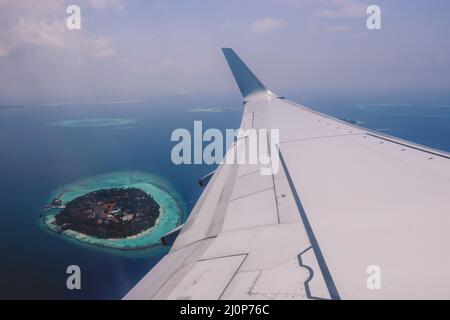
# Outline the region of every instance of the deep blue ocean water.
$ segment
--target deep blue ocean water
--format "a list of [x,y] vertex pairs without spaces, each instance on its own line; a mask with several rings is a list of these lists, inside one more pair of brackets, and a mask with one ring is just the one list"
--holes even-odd
[[[157,174],[168,180],[181,195],[189,212],[203,190],[196,184],[198,179],[214,169],[206,165],[174,166],[169,157],[174,143],[170,141],[170,133],[177,128],[192,129],[194,120],[203,120],[204,128],[235,128],[239,127],[242,111],[241,99],[237,94],[230,96],[185,96],[156,98],[138,103],[110,104],[91,104],[56,106],[34,106],[22,109],[0,109],[0,298],[120,299],[167,252],[168,248],[160,248],[152,256],[135,254],[125,255],[108,250],[88,247],[68,241],[57,235],[45,231],[39,226],[38,217],[54,189],[80,179],[101,174],[122,171],[141,171]],[[360,125],[435,148],[450,151],[450,98],[443,95],[383,95],[379,96],[297,95],[288,95],[292,100],[337,117],[357,121]],[[122,126],[65,128],[48,124],[60,121],[99,118],[136,119],[134,123]],[[72,264],[80,265],[82,272],[82,290],[69,291],[66,287],[66,267]],[[188,108],[233,108],[229,112],[187,112]]]

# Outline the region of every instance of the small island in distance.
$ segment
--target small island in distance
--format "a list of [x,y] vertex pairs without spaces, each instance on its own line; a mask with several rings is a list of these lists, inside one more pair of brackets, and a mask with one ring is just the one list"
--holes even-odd
[[195,113],[200,112],[209,112],[213,113],[226,112],[231,112],[237,110],[237,109],[230,108],[216,107],[218,108],[212,107],[214,108],[199,108],[189,109],[186,111]]
[[[136,235],[154,226],[160,214],[160,207],[156,201],[148,194],[142,190],[137,188],[130,187],[128,188],[120,188],[102,189],[85,194],[74,199],[67,203],[55,217],[55,222],[58,232],[70,230],[94,237],[104,239],[118,239],[125,238]],[[52,206],[56,206],[61,205],[61,201],[55,198],[52,202]]]
[[0,109],[23,109],[28,107],[25,105],[0,105]]

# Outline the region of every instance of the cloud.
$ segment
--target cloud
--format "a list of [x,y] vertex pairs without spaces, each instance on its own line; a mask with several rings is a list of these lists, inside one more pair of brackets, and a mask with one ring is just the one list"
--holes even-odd
[[324,4],[326,8],[321,9],[316,12],[316,17],[327,18],[359,18],[365,16],[368,5],[355,0],[325,0]]
[[93,52],[94,56],[98,58],[102,58],[114,56],[116,52],[112,45],[112,41],[108,38],[103,36],[99,36],[94,40],[93,47],[94,48]]
[[123,9],[124,5],[123,1],[119,0],[85,0],[85,2],[89,4],[92,8],[98,10],[102,10],[110,8],[119,9]]
[[278,29],[281,29],[285,27],[286,23],[284,20],[278,18],[274,18],[268,17],[263,19],[254,21],[251,25],[250,27],[250,31],[256,33],[258,33],[270,31]]
[[[52,48],[59,49],[80,50],[99,58],[112,56],[115,52],[112,46],[112,41],[104,36],[98,35],[99,36],[89,35],[83,31],[71,31],[66,28],[66,21],[67,17],[66,10],[67,2],[63,0],[40,0],[39,2],[31,0],[0,0],[0,58],[16,56],[35,48]],[[102,10],[109,7],[119,9],[122,4],[120,0],[85,0],[84,2],[94,10]]]

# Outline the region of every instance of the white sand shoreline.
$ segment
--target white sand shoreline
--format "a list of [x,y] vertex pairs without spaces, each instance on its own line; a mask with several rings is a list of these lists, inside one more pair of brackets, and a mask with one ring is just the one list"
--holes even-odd
[[87,178],[58,189],[54,192],[54,196],[62,194],[63,202],[66,203],[81,195],[97,190],[118,187],[133,187],[141,189],[153,197],[160,207],[160,214],[152,227],[135,235],[124,238],[116,239],[103,239],[97,238],[71,230],[67,230],[59,233],[54,223],[55,216],[59,213],[59,209],[53,209],[48,213],[42,216],[42,222],[47,229],[66,238],[94,246],[122,250],[135,250],[147,248],[158,245],[160,245],[160,237],[180,224],[183,217],[183,207],[180,200],[168,190],[167,186],[163,186],[164,182],[160,177],[144,173],[134,172],[123,172]]

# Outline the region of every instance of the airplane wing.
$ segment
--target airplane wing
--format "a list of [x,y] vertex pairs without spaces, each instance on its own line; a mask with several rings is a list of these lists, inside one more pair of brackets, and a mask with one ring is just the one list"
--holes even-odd
[[[447,248],[450,242],[450,154],[355,126],[316,112],[269,92],[231,49],[222,49],[244,99],[245,107],[241,129],[279,129],[279,142],[264,152],[279,155],[279,170],[274,170],[275,161],[271,161],[272,174],[262,175],[262,164],[221,164],[212,177],[167,255],[126,295],[125,299],[383,299],[450,298],[450,252]],[[225,157],[243,152],[249,135],[242,134]]]

